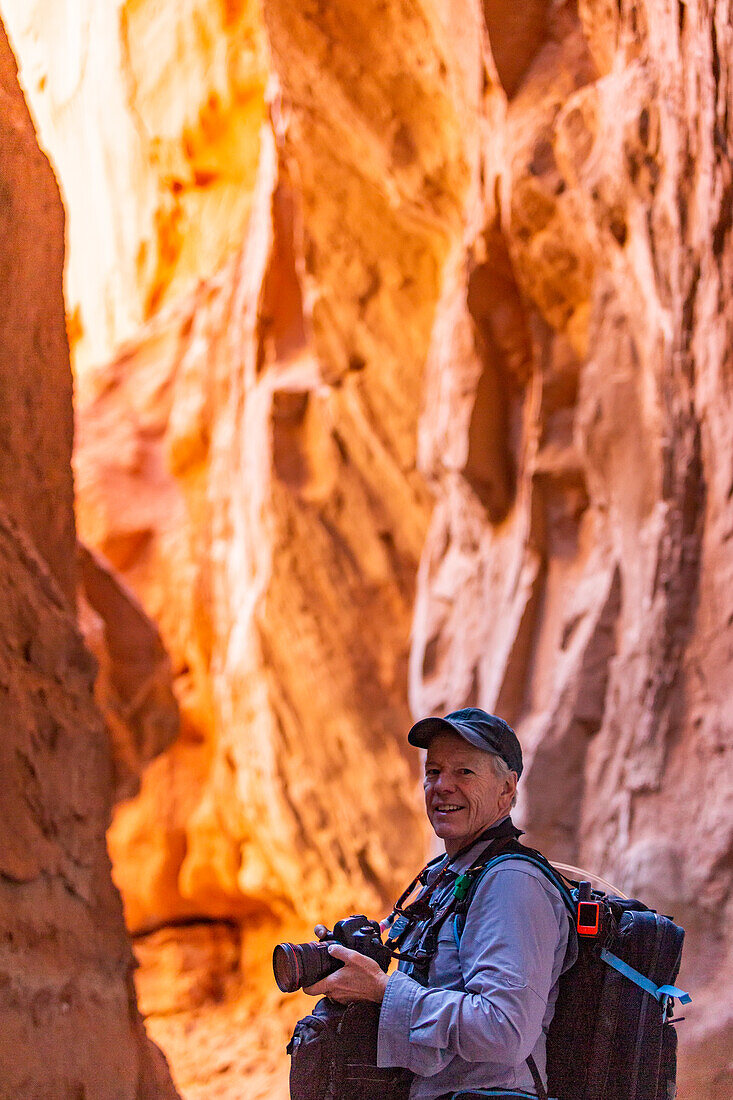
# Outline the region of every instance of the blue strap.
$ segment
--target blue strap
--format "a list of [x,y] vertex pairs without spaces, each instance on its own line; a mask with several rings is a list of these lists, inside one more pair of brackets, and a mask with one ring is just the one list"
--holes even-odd
[[[475,878],[471,887],[475,890],[485,873],[497,866],[509,860],[518,860],[530,863],[539,868],[557,889],[573,922],[575,918],[575,904],[566,884],[550,866],[528,854],[520,853],[505,853],[495,857],[478,868],[479,873]],[[465,921],[465,910],[462,914],[456,913],[453,922],[453,932],[456,946],[460,948],[460,940],[463,930],[461,915]]]
[[524,1091],[519,1091],[508,1088],[503,1089],[499,1088],[494,1089],[490,1088],[476,1088],[453,1093],[452,1100],[461,1100],[461,1098],[485,1097],[508,1098],[520,1098],[520,1100],[537,1100],[536,1094]]
[[665,998],[677,999],[683,1004],[689,1003],[692,999],[689,993],[671,985],[656,986],[652,981],[610,952],[604,947],[601,952],[601,959],[621,974],[629,979],[650,994],[660,1003],[664,1003]]
[[528,854],[508,852],[495,857],[482,867],[479,879],[483,877],[483,874],[494,868],[494,867],[510,860],[518,860],[527,862],[539,868],[558,890],[565,905],[574,921],[575,915],[575,904],[566,884],[550,865],[544,863]]

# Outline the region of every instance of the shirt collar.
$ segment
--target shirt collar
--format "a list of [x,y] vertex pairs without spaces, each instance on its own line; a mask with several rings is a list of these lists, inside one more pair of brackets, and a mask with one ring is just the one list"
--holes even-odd
[[[479,855],[480,851],[491,843],[491,837],[484,836],[475,841],[470,847],[451,859],[447,854],[440,860],[439,864],[435,864],[435,872],[441,871],[448,867],[462,875],[463,871],[467,871],[475,858]],[[510,814],[506,814],[500,822],[496,822],[490,827],[497,828],[510,820]],[[429,876],[432,880],[434,875]]]
[[[439,866],[441,869],[447,866],[458,873],[462,873],[468,869],[482,850],[490,843],[491,837],[483,836],[477,839],[470,847],[451,859],[446,855],[444,859]],[[510,819],[510,815],[507,815],[499,821],[495,822],[491,829],[496,829]]]

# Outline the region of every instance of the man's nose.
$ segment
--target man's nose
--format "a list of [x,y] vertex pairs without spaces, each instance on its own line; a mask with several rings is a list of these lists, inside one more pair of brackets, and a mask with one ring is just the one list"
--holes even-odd
[[437,793],[446,793],[454,789],[453,781],[449,774],[441,772],[436,779],[434,786]]

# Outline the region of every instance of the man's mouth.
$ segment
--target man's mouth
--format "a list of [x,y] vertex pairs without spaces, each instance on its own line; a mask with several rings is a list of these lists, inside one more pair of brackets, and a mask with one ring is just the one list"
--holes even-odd
[[436,807],[436,813],[453,813],[462,810],[464,807],[454,804],[443,804]]

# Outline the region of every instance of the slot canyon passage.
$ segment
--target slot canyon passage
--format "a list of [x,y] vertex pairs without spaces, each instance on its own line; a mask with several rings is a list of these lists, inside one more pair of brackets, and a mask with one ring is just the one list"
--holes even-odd
[[381,917],[424,859],[430,843],[421,806],[419,762],[404,740],[412,717],[477,704],[513,722],[526,752],[516,819],[547,856],[591,868],[686,926],[681,982],[695,997],[680,1028],[680,1100],[719,1100],[733,1094],[733,778],[730,765],[733,675],[733,9],[727,0],[222,0],[0,0],[0,265],[0,485],[2,764],[0,835],[0,1096],[5,1100],[287,1100],[286,1039],[307,998],[279,994],[269,967],[275,941],[309,939],[312,923],[360,910]]

